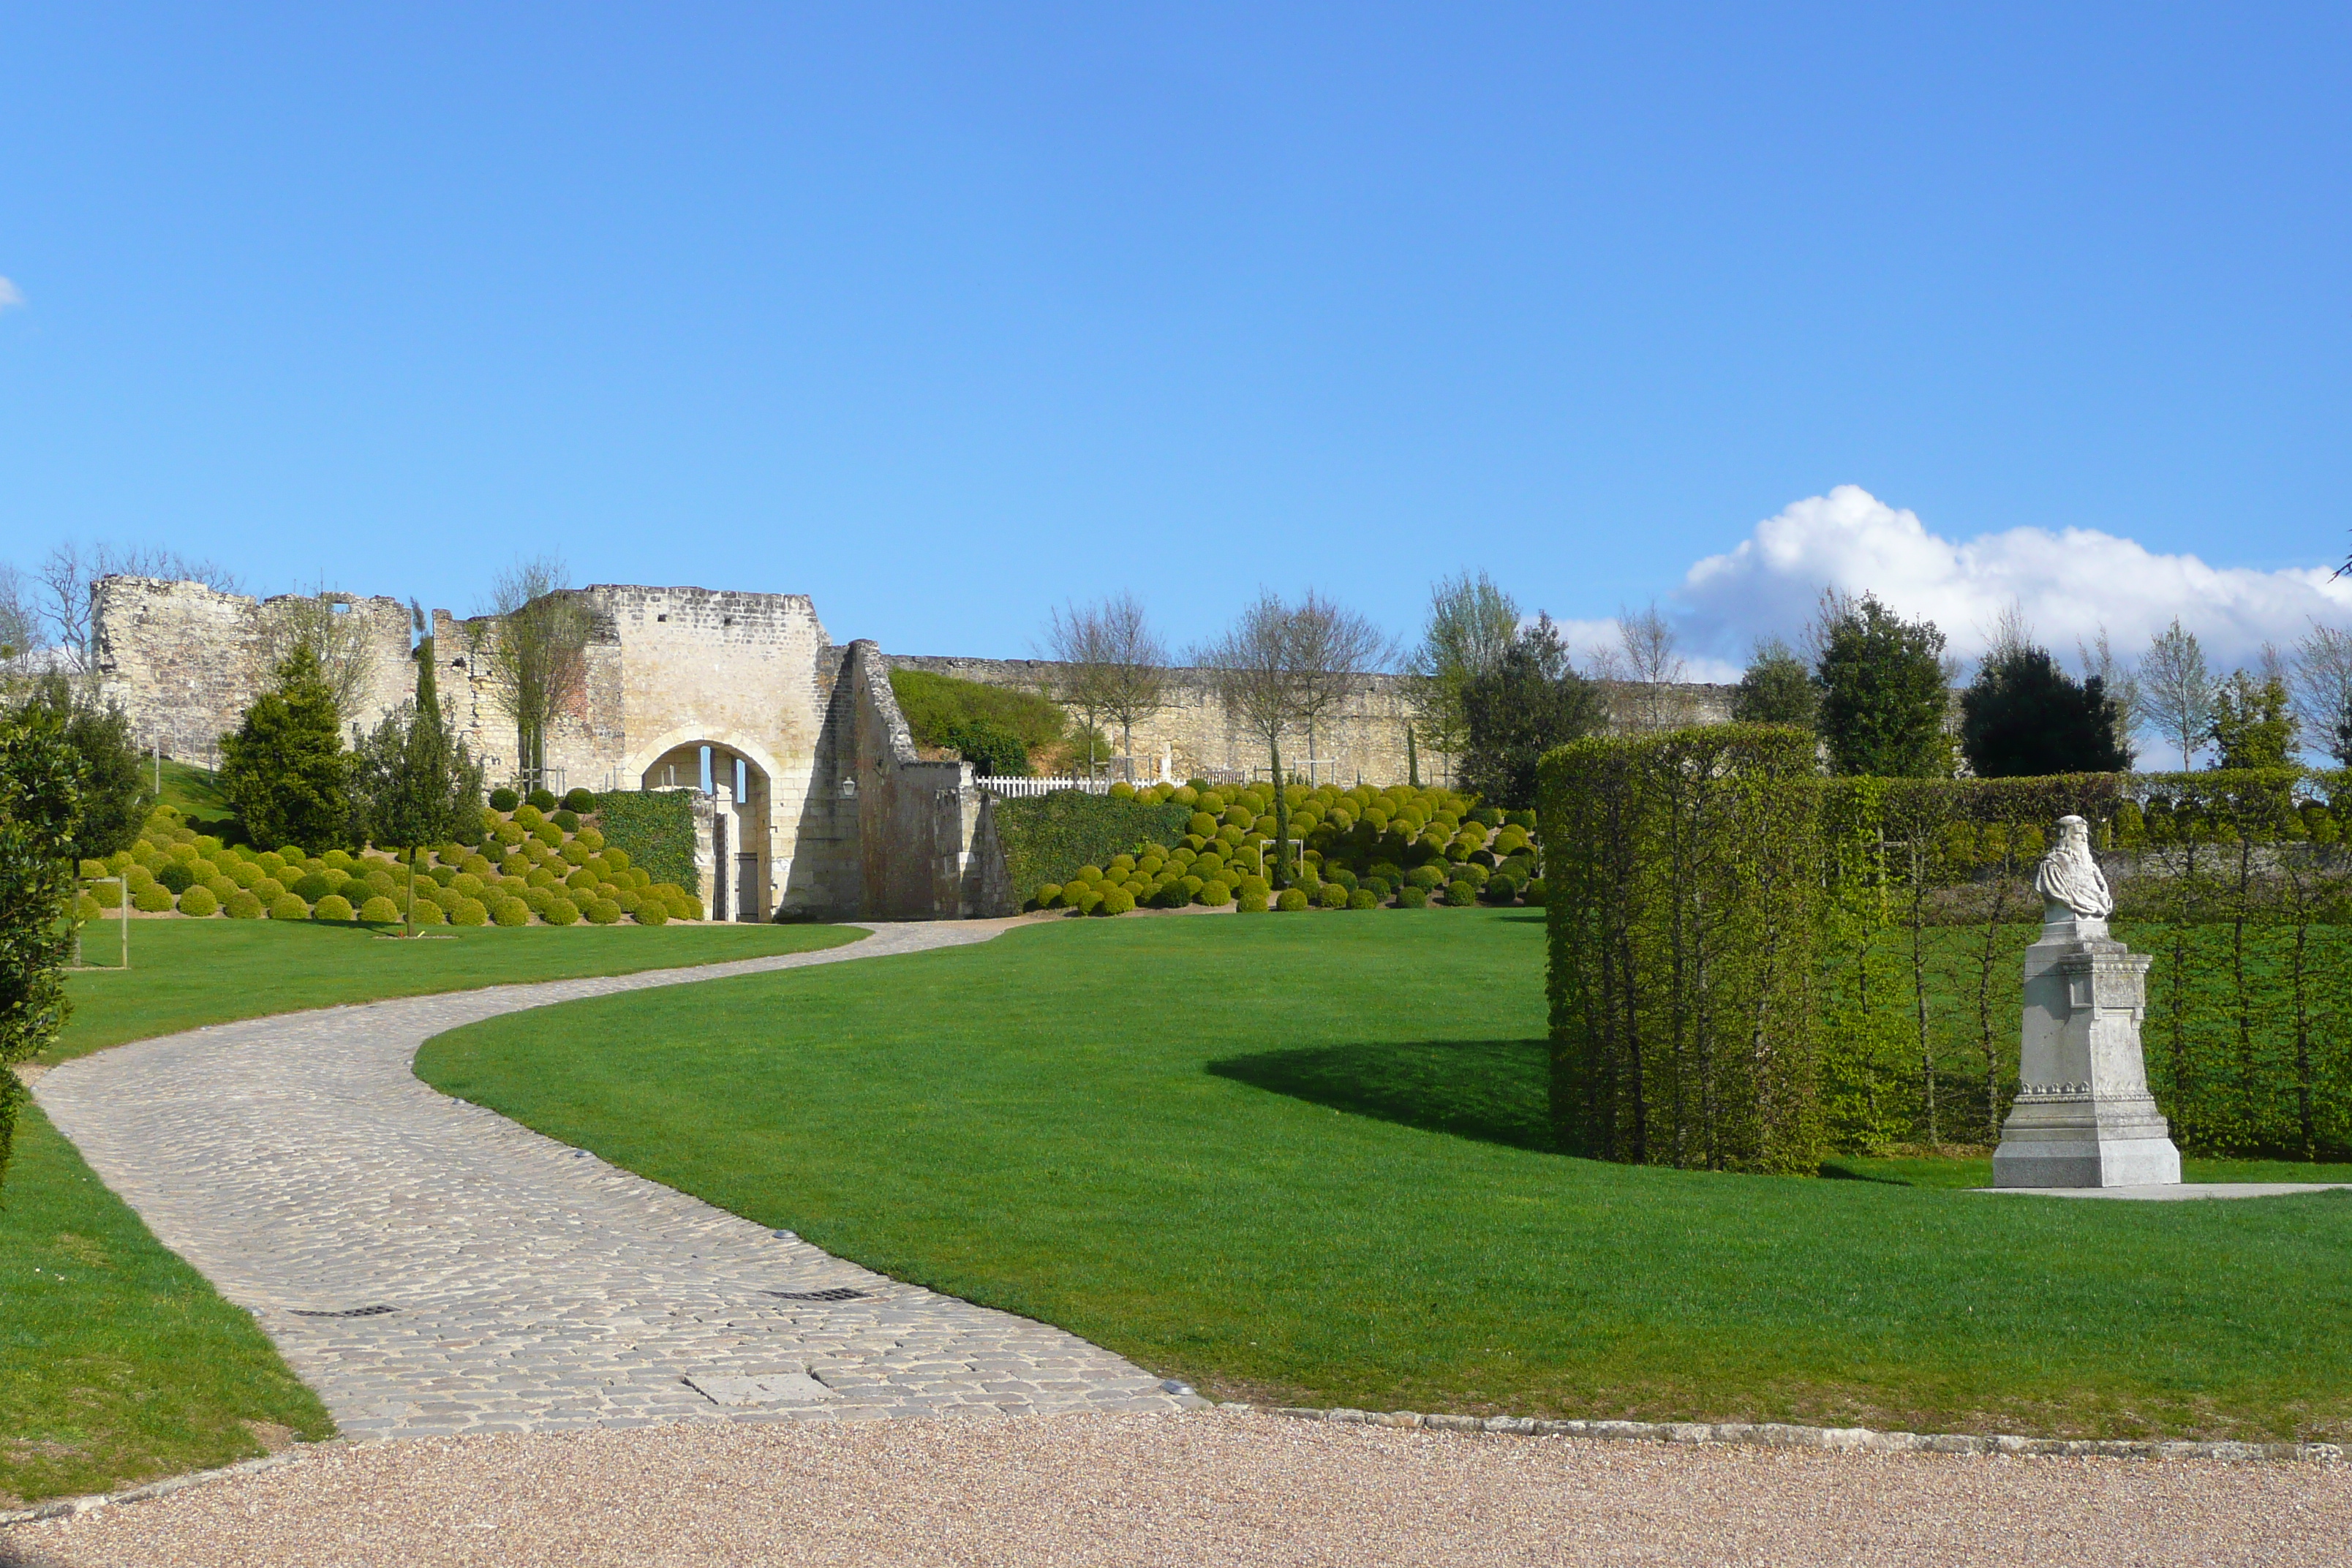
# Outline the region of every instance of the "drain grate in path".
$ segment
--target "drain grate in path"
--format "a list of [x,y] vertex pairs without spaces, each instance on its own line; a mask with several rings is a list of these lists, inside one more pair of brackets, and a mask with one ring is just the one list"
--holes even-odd
[[396,1309],[388,1305],[374,1305],[347,1310],[292,1310],[292,1315],[309,1318],[333,1319],[348,1319],[370,1317],[393,1313]]
[[858,1289],[845,1288],[832,1288],[812,1291],[796,1291],[769,1290],[762,1293],[783,1300],[793,1300],[830,1302],[866,1299],[869,1293]]

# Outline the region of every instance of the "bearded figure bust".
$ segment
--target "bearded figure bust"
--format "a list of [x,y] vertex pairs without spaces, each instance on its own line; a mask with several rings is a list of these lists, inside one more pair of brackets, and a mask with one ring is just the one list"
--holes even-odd
[[2068,815],[2058,819],[2059,841],[2039,866],[2034,885],[2045,900],[2045,923],[2054,923],[2067,918],[2105,920],[2113,910],[2114,900],[2107,883],[2091,851],[2088,823],[2079,816]]

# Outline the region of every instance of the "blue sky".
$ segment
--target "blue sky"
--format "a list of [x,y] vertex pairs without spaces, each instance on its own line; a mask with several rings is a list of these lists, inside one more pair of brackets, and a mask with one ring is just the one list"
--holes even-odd
[[2231,654],[2352,605],[2312,574],[2347,547],[2352,13],[2341,6],[1618,7],[119,7],[12,5],[0,70],[0,559],[26,568],[59,538],[157,543],[221,559],[263,592],[317,582],[471,609],[499,564],[552,549],[580,579],[810,592],[830,631],[911,653],[1024,654],[1054,602],[1131,586],[1180,644],[1212,632],[1258,586],[1322,589],[1406,633],[1439,574],[1484,566],[1532,608],[1588,623],[1656,597],[1705,656],[1730,658],[1834,580],[1971,624],[2013,595],[2055,640],[2111,619],[2126,643],[2173,605]]

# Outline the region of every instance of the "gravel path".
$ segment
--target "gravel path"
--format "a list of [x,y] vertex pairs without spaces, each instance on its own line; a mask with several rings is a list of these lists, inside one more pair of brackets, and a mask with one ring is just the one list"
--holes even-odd
[[69,1521],[19,1526],[0,1536],[0,1563],[97,1568],[100,1565],[583,1564],[945,1563],[1323,1563],[2020,1564],[2343,1564],[2352,1511],[2352,1472],[2340,1466],[1854,1454],[1475,1436],[1207,1414],[761,1427],[707,1426],[334,1447],[284,1467]]
[[473,1020],[565,1000],[983,941],[1005,922],[889,924],[844,948],[691,968],[462,992],[245,1021],[116,1047],[59,1066],[34,1084],[40,1105],[158,1236],[256,1318],[352,1437],[558,1430],[698,1419],[782,1423],[939,1414],[1176,1409],[1182,1404],[1139,1367],[1059,1330],[897,1283],[437,1093],[412,1075],[413,1054],[425,1039]]

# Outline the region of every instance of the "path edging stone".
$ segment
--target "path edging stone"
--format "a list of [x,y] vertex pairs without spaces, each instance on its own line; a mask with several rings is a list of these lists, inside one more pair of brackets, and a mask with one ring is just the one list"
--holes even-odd
[[2333,1463],[2343,1459],[2343,1447],[2331,1443],[2037,1438],[2010,1435],[1924,1434],[1852,1427],[1833,1428],[1779,1423],[1651,1423],[1620,1420],[1557,1420],[1508,1416],[1491,1417],[1333,1408],[1262,1406],[1240,1402],[1221,1402],[1215,1408],[1233,1415],[1255,1414],[1310,1421],[1504,1436],[1572,1436],[1597,1440],[1696,1444],[1720,1444],[1853,1451],[2053,1457]]

